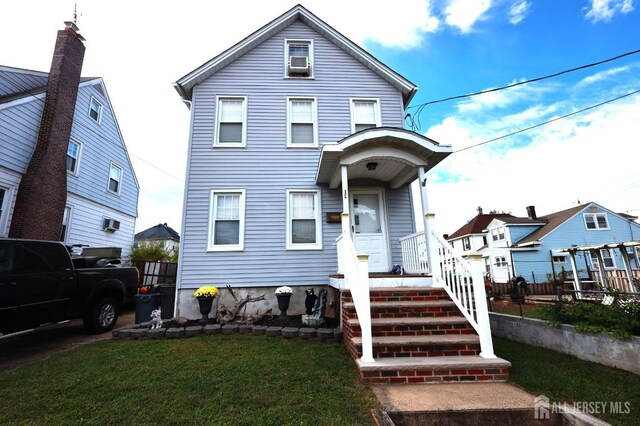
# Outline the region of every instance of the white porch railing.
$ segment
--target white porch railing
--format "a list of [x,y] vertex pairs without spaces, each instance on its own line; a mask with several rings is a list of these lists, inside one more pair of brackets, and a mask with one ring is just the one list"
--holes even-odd
[[427,245],[424,232],[420,232],[406,236],[399,239],[401,245],[404,271],[408,273],[430,273],[429,269],[427,249]]
[[372,347],[371,314],[369,286],[368,254],[357,254],[354,244],[349,234],[341,234],[336,240],[339,257],[339,268],[344,275],[345,283],[345,288],[350,290],[353,302],[355,307],[361,330],[362,346],[362,354],[361,361],[374,363]]
[[468,262],[456,253],[450,243],[433,231],[429,242],[437,245],[441,276],[433,276],[434,281],[443,287],[460,310],[479,335],[481,348],[480,356],[487,358],[495,358],[492,342],[482,267],[482,255],[470,255],[472,262]]

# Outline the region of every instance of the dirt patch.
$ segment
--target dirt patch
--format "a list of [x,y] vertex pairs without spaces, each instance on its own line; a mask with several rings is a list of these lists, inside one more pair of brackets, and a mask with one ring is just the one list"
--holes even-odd
[[[522,311],[523,316],[530,316],[528,315],[538,311],[545,306],[551,306],[548,304],[535,303],[526,300],[521,306],[517,303],[512,302],[509,297],[502,299],[495,299],[490,302],[490,311],[500,313],[520,316]],[[538,317],[538,315],[530,315],[534,317]]]

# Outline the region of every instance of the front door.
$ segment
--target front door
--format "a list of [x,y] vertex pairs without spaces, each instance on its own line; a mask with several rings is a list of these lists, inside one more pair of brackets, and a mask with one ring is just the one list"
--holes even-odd
[[381,190],[355,190],[351,192],[350,200],[351,206],[351,228],[354,243],[357,253],[369,253],[369,268],[370,272],[390,272],[390,265],[386,227],[385,208]]

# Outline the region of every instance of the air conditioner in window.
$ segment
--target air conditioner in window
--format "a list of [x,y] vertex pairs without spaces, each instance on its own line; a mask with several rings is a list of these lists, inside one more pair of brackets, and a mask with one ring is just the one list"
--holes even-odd
[[309,58],[306,56],[289,56],[289,62],[288,66],[289,74],[306,75],[310,75],[310,69]]
[[109,218],[105,218],[103,221],[103,230],[109,232],[114,232],[120,228],[120,222],[117,220]]

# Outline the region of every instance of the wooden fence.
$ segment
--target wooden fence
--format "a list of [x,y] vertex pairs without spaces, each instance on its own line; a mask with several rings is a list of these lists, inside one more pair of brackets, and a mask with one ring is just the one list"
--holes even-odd
[[[527,294],[534,295],[555,295],[558,284],[554,283],[527,283]],[[491,286],[493,295],[507,295],[513,293],[513,283],[492,283]]]
[[[605,271],[605,277],[606,283],[605,287],[610,287],[623,292],[629,292],[640,291],[638,287],[640,280],[640,269],[632,269],[632,279],[634,280],[636,288],[634,290],[630,285],[625,270],[609,270]],[[592,275],[598,283],[602,282],[599,271],[597,270],[592,271]]]
[[140,274],[140,285],[169,284],[176,285],[177,273],[177,263],[169,262],[136,262],[135,265],[137,267]]

